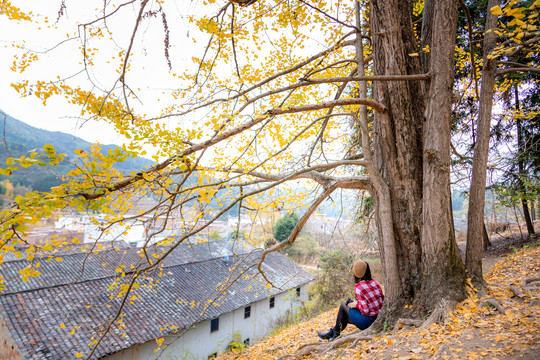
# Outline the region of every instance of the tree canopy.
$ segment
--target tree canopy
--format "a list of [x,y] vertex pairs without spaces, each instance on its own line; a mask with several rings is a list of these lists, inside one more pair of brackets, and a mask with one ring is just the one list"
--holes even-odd
[[298,215],[294,212],[289,212],[279,219],[274,226],[273,233],[275,240],[281,242],[288,239],[294,228],[297,224],[299,220]]

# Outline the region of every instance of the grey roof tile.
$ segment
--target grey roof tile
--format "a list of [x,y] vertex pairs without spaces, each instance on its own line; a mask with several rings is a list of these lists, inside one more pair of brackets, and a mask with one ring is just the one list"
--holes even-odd
[[[165,325],[173,325],[181,329],[198,322],[216,317],[283,291],[276,288],[268,288],[256,266],[260,257],[260,250],[242,253],[224,250],[213,243],[204,247],[183,244],[170,254],[162,269],[163,276],[159,277],[157,272],[147,273],[139,280],[140,286],[134,293],[141,296],[123,309],[124,330],[115,323],[96,350],[95,358],[99,358],[167,334],[169,330],[162,331]],[[102,267],[103,258],[115,265],[120,261],[139,261],[136,249],[127,249],[124,255],[110,250],[88,256],[84,275],[79,277],[73,267],[80,264],[87,254],[73,254],[64,256],[64,261],[44,263],[40,269],[43,274],[27,284],[21,284],[15,275],[21,265],[16,261],[2,265],[2,274],[7,278],[7,289],[0,294],[0,313],[23,355],[27,359],[58,359],[71,358],[76,352],[87,353],[93,336],[116,312],[121,300],[108,288],[117,278],[108,266]],[[313,280],[311,276],[281,254],[271,253],[266,258],[261,269],[275,285],[284,289],[292,289]],[[126,283],[131,279],[127,277],[117,279]],[[215,299],[215,303],[209,305],[206,299]],[[70,336],[70,331],[77,326],[76,331]],[[216,257],[216,253],[229,256]]]

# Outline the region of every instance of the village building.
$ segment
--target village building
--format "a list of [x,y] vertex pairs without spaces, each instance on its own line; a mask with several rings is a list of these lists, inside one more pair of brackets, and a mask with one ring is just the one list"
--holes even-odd
[[[147,272],[137,280],[136,289],[120,311],[121,297],[116,296],[122,285],[130,283],[132,272],[145,267],[164,251],[172,250],[165,247],[152,247],[144,254],[141,249],[133,248],[124,243],[111,243],[101,251],[83,252],[68,251],[56,256],[63,260],[46,261],[49,255],[38,256],[40,276],[21,282],[20,271],[29,264],[26,260],[9,259],[1,265],[0,272],[5,280],[5,286],[0,295],[0,359],[75,359],[78,354],[87,357],[100,333],[105,335],[93,354],[92,359],[124,360],[149,359],[206,359],[225,351],[232,340],[250,344],[269,333],[275,320],[296,309],[307,299],[306,285],[314,278],[280,253],[269,253],[260,268],[266,280],[257,269],[262,251],[239,242],[213,241],[201,244],[182,243],[173,250],[154,272]],[[125,277],[118,276],[119,264],[127,264]]]

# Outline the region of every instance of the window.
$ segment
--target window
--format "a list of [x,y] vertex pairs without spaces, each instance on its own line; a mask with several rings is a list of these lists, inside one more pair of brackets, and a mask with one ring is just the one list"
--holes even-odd
[[216,318],[211,320],[211,333],[219,330],[219,318]]
[[244,343],[245,346],[249,346],[250,344],[250,338],[246,338],[243,343]]
[[244,310],[244,319],[246,319],[250,317],[251,311],[251,306],[246,306]]
[[301,293],[301,288],[299,287],[296,288],[296,293],[297,297],[300,297]]
[[271,297],[269,301],[269,306],[270,308],[274,308],[275,306],[275,297]]

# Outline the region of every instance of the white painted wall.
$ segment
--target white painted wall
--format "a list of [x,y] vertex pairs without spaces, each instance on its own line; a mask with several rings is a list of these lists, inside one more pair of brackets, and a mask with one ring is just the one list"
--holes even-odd
[[[59,218],[55,223],[55,228],[81,231],[84,235],[84,243],[99,241],[117,241],[122,240],[130,244],[136,244],[137,248],[143,246],[146,241],[145,227],[141,221],[137,221],[133,223],[122,225],[117,224],[112,226],[105,231],[101,229],[102,223],[106,224],[103,215],[98,215],[91,217],[97,220],[99,224],[92,223],[90,216],[85,215],[73,216],[66,215]],[[176,236],[175,232],[171,229],[166,229],[159,234],[153,237],[149,244],[150,245],[162,240],[167,236]]]
[[155,359],[160,355],[159,360],[205,360],[213,353],[225,352],[234,335],[239,334],[242,342],[249,338],[251,344],[269,334],[273,327],[275,321],[289,310],[295,311],[300,305],[300,300],[304,301],[308,300],[306,285],[300,289],[300,297],[296,297],[296,289],[292,289],[275,296],[275,307],[271,309],[269,305],[269,297],[251,304],[251,316],[244,320],[244,307],[223,315],[219,317],[219,330],[211,333],[210,328],[211,320],[206,320],[197,324],[191,328],[180,338],[173,336],[166,337],[164,344],[170,344],[162,354],[154,352],[157,346],[155,341],[150,341],[143,344],[137,345],[104,358],[106,360],[146,360]]

